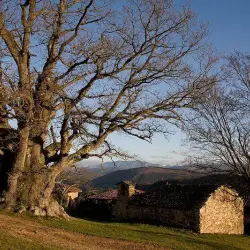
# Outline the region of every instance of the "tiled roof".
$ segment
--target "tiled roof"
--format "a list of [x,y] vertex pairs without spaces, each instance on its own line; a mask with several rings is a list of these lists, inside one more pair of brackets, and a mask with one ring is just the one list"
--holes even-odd
[[[118,190],[116,188],[115,190],[111,190],[101,193],[94,195],[89,196],[88,199],[105,200],[113,200],[117,199],[118,194]],[[136,194],[141,194],[145,192],[141,190],[137,190],[136,188],[135,193]]]
[[170,208],[189,209],[195,206],[201,206],[218,187],[219,186],[213,185],[167,185],[159,189],[152,191],[146,192],[143,194],[136,195],[130,203],[138,205],[155,206]]
[[111,200],[116,199],[118,194],[118,190],[111,190],[107,191],[103,193],[98,194],[89,196],[88,199],[92,199],[105,200]]

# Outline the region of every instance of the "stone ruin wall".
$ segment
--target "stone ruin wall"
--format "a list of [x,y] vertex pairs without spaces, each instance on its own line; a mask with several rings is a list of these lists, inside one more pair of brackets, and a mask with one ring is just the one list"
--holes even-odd
[[74,199],[78,197],[79,195],[79,193],[77,192],[68,192],[66,195],[66,206],[68,207],[72,207],[76,206]]
[[71,198],[73,200],[79,196],[79,193],[77,192],[68,192],[67,195],[69,198],[70,199]]
[[119,197],[118,201],[115,201],[112,207],[112,218],[117,221],[129,221],[145,223],[166,225],[176,227],[190,229],[199,232],[199,209],[189,210],[167,209],[163,207],[157,207],[145,206],[130,204],[128,198],[123,198]]
[[131,196],[126,193],[128,195],[119,196],[117,200],[113,205],[112,217],[116,220],[121,221],[127,221],[140,222],[154,224],[159,224],[182,228],[191,229],[200,233],[239,234],[244,234],[244,206],[242,198],[238,197],[238,194],[232,190],[225,187],[220,187],[211,195],[205,203],[202,208],[194,208],[191,210],[173,209],[169,209],[162,207],[156,207],[137,205],[130,203]]
[[131,221],[144,222],[142,223],[158,224],[182,228],[190,229],[198,232],[199,230],[199,214],[197,210],[184,210],[172,209],[168,209],[161,207],[138,206],[130,204],[129,204],[127,208],[127,219]]
[[113,219],[118,220],[128,220],[128,203],[131,198],[135,193],[135,186],[133,185],[119,184],[118,187],[118,194],[117,201],[114,202],[112,211],[112,215]]
[[117,186],[118,190],[118,198],[123,199],[129,198],[133,196],[135,193],[135,186],[130,184],[130,185],[123,183],[122,183]]
[[120,199],[116,201],[115,201],[112,207],[112,218],[115,220],[119,221],[123,221],[127,220],[127,210],[128,202],[126,198],[126,200],[122,200]]
[[221,187],[214,192],[209,198],[205,204],[200,210],[200,233],[209,233],[230,234],[244,234],[244,207],[243,200],[239,197],[238,197],[237,193],[225,187]]

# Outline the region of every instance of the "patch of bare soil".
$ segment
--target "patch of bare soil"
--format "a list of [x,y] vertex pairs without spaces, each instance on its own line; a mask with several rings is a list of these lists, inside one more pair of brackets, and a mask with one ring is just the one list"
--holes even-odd
[[133,242],[111,239],[100,237],[94,236],[90,236],[65,230],[56,228],[53,228],[39,224],[40,223],[35,221],[23,220],[22,218],[9,216],[4,215],[0,214],[0,228],[12,235],[15,236],[41,243],[45,246],[48,246],[60,249],[93,250],[113,250],[117,249],[122,250],[157,250],[166,249],[150,244]]

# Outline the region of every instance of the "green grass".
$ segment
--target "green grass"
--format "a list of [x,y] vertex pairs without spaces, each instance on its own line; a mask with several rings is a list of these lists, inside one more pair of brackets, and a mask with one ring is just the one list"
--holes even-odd
[[[212,249],[227,250],[239,250],[241,249],[250,250],[250,236],[244,235],[240,236],[232,235],[202,235],[186,230],[182,230],[171,228],[140,224],[118,223],[99,222],[73,218],[68,221],[57,219],[49,219],[29,217],[23,217],[24,220],[34,220],[41,224],[53,228],[59,228],[74,232],[80,233],[88,235],[99,236],[108,238],[140,242],[146,242],[165,247],[166,249],[187,250],[208,250]],[[6,233],[2,234],[0,229],[0,245],[1,243],[0,249],[51,249],[53,248],[45,248],[35,242],[31,242],[26,240],[15,237],[10,238]],[[18,248],[14,247],[18,245]]]
[[0,249],[3,250],[17,249],[28,250],[54,250],[55,248],[50,247],[46,246],[48,247],[42,245],[37,242],[26,239],[8,234],[8,233],[0,229]]
[[109,223],[90,221],[79,219],[73,219],[69,221],[48,219],[42,219],[40,222],[45,225],[52,227],[61,228],[80,233],[117,239],[140,242],[149,242],[154,244],[163,246],[170,249],[201,250],[211,249],[230,250],[244,249],[249,250],[250,248],[250,237],[245,235],[241,236],[229,235],[202,235],[186,230],[180,230],[171,228],[140,224],[116,223]]

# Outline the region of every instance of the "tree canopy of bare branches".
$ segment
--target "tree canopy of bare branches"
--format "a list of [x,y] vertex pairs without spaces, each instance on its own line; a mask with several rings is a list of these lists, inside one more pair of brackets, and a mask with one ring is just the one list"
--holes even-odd
[[222,70],[221,79],[221,83],[207,94],[206,98],[201,98],[198,103],[188,116],[184,129],[187,134],[193,148],[199,154],[194,154],[196,160],[204,165],[209,166],[216,170],[228,171],[235,175],[241,175],[249,184],[250,176],[250,108],[250,57],[246,54],[240,52],[236,52],[228,56]]
[[131,0],[123,2],[123,6],[111,0],[90,0],[86,1],[72,0],[42,1],[36,0],[14,1],[3,0],[0,7],[0,36],[1,58],[0,105],[0,132],[1,154],[9,150],[14,154],[13,163],[9,170],[6,200],[7,208],[20,204],[31,211],[42,214],[52,215],[60,213],[51,211],[51,195],[57,175],[66,167],[88,157],[123,154],[113,147],[108,138],[110,134],[118,131],[140,139],[150,141],[155,132],[165,132],[165,123],[180,119],[179,110],[190,106],[196,98],[206,92],[216,80],[208,74],[215,61],[209,46],[205,39],[206,29],[197,21],[194,13],[187,7],[176,8],[171,0]]

